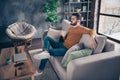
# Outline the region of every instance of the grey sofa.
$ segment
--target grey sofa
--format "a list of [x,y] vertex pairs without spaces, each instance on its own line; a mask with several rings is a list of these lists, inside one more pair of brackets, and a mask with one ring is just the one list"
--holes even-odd
[[[60,80],[119,80],[120,68],[120,52],[115,52],[114,49],[114,44],[107,41],[105,44],[104,48],[102,52],[98,54],[88,56],[76,59],[73,60],[69,62],[66,69],[63,68],[61,64],[61,62],[64,56],[62,57],[57,57],[51,56],[49,60],[52,65],[52,66]],[[43,35],[43,39],[46,36],[47,32],[46,30]]]
[[[53,68],[58,76],[60,80],[118,80],[120,72],[120,52],[115,52],[114,49],[114,44],[108,41],[107,42],[107,38],[104,40],[105,39],[99,36],[97,37],[96,38],[97,44],[101,45],[99,46],[97,45],[96,49],[92,52],[94,52],[94,55],[86,56],[87,57],[78,58],[73,60],[68,63],[66,68],[67,69],[63,68],[62,62],[63,64],[63,61],[66,57],[68,51],[69,53],[70,49],[67,51],[65,55],[61,57],[57,57],[51,56],[49,60],[53,67]],[[58,30],[57,32],[53,30],[49,29],[49,32],[47,31],[44,32],[43,37],[43,39],[46,35],[52,37],[57,40],[59,39],[56,39],[60,37],[58,37],[59,35],[59,30],[68,31],[68,30],[70,27],[70,22],[67,20],[63,19],[62,23],[61,23],[60,27],[55,28],[56,31],[56,29]],[[89,39],[86,39],[86,36],[84,40],[83,38],[81,41],[85,41],[87,44],[89,41]],[[74,52],[74,45],[73,47],[72,46]],[[104,46],[103,44],[104,42]]]

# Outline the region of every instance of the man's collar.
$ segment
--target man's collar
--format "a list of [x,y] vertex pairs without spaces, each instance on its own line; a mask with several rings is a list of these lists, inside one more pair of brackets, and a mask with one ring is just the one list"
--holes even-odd
[[71,26],[75,28],[76,27],[81,26],[80,23],[79,25]]

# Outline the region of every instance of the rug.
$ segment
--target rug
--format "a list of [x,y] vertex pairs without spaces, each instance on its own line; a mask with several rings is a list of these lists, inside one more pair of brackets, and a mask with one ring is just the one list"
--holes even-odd
[[[43,74],[35,77],[35,80],[58,80],[57,76],[56,75],[49,62],[47,62],[45,69],[43,72]],[[32,57],[36,54],[38,54],[43,50],[41,49],[36,49],[34,50],[30,50],[29,52],[33,61],[33,65],[34,64],[36,69],[37,69],[40,63],[40,60],[37,60]],[[23,79],[26,80],[32,80],[30,79]]]

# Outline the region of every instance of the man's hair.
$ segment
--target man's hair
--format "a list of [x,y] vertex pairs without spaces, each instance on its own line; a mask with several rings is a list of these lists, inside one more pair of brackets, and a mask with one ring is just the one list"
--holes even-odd
[[77,20],[81,20],[81,14],[77,13],[73,13],[72,16],[76,16]]

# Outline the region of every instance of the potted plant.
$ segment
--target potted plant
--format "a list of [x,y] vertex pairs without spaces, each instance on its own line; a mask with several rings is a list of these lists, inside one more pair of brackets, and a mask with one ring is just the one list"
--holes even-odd
[[53,27],[54,23],[57,23],[58,22],[57,9],[59,4],[59,0],[46,0],[46,4],[45,2],[43,9],[44,7],[44,12],[45,12],[47,16],[46,21],[49,22],[50,22],[50,23]]
[[7,56],[5,57],[7,64],[10,64],[11,62],[11,57],[9,56]]

